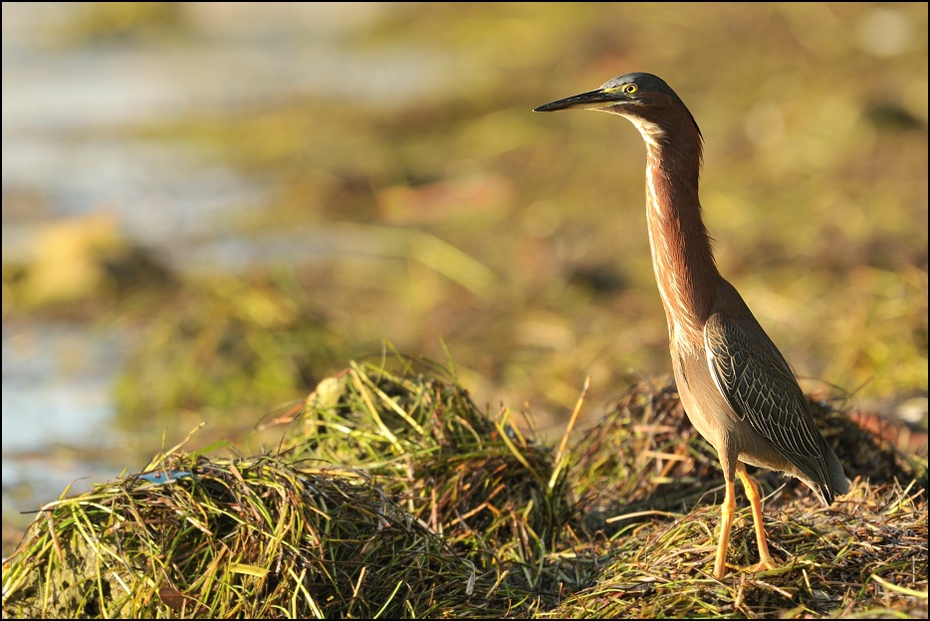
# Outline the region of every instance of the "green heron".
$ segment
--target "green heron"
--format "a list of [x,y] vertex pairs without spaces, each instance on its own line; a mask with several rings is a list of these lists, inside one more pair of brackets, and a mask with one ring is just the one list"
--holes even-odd
[[775,568],[765,536],[759,488],[746,472],[745,464],[782,472],[800,479],[828,506],[836,494],[847,493],[849,485],[840,462],[816,426],[807,401],[788,363],[762,328],[736,289],[720,275],[715,263],[699,200],[699,175],[702,164],[702,134],[690,111],[663,79],[647,73],[631,73],[610,80],[598,89],[542,105],[534,111],[545,112],[576,108],[607,112],[627,118],[640,132],[647,149],[646,178],[647,225],[654,272],[667,319],[672,366],[681,401],[692,424],[717,451],[726,483],[714,573],[718,580],[725,575],[727,547],[735,509],[734,474],[740,477],[751,505],[760,559],[757,569]]

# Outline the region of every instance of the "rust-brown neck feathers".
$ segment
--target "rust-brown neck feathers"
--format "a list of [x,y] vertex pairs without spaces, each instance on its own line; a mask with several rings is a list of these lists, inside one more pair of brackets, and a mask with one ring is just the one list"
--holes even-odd
[[698,180],[702,163],[702,137],[690,114],[682,114],[678,106],[684,107],[680,100],[669,98],[665,106],[654,106],[634,114],[623,114],[639,129],[647,148],[646,178],[647,218],[652,260],[658,286],[666,312],[671,340],[677,344],[702,343],[701,327],[710,313],[720,277],[713,258],[710,239],[703,221],[698,192]]

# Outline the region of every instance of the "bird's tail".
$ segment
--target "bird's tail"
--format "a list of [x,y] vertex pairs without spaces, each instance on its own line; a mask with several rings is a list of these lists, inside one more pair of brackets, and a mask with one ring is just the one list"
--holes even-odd
[[846,494],[849,490],[849,482],[845,474],[843,467],[835,453],[824,438],[822,439],[823,445],[823,453],[826,478],[820,485],[822,494],[825,501],[828,505],[832,503],[835,495],[840,494]]

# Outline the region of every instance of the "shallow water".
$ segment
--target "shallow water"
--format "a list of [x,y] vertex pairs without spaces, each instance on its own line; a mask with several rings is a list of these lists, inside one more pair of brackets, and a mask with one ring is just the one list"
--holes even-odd
[[[313,96],[354,98],[375,90],[379,97],[367,99],[372,105],[397,106],[443,87],[443,57],[435,53],[424,54],[399,43],[394,47],[365,50],[353,46],[350,38],[390,8],[383,3],[317,3],[306,5],[185,5],[185,31],[172,36],[120,38],[72,43],[65,35],[81,17],[82,5],[3,3],[2,118],[3,260],[28,257],[42,228],[59,219],[103,211],[116,219],[122,234],[151,248],[174,269],[236,271],[286,256],[291,261],[310,261],[332,251],[333,236],[327,232],[272,232],[245,240],[230,221],[268,204],[269,191],[192,146],[136,138],[126,129]],[[124,440],[113,427],[112,383],[133,337],[128,332],[73,324],[49,324],[18,320],[3,325],[3,513],[6,518],[54,499],[74,480],[76,490],[142,464],[124,464],[108,457]]]

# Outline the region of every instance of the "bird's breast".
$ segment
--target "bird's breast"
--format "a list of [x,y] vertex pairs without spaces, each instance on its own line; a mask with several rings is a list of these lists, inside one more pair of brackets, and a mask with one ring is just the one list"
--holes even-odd
[[717,388],[707,364],[703,351],[695,352],[690,346],[686,348],[679,347],[672,343],[671,350],[674,374],[682,405],[690,421],[700,434],[719,451],[734,425],[736,416],[726,399]]

